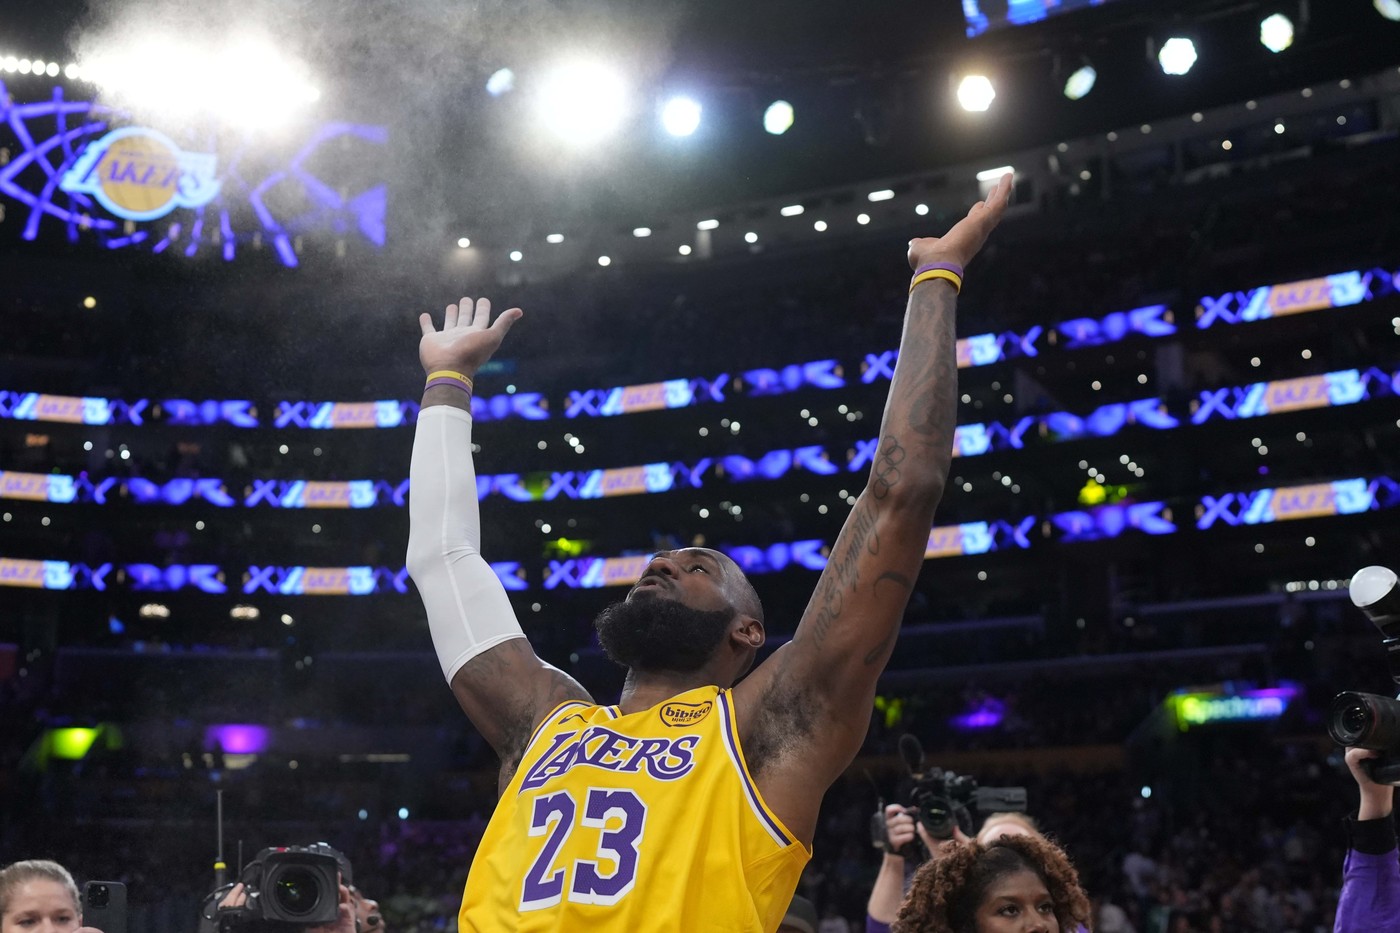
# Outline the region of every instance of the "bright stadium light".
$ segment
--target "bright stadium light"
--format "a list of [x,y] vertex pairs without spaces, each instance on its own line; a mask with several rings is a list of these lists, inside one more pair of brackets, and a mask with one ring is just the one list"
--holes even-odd
[[540,90],[538,102],[540,115],[545,125],[564,141],[577,145],[590,145],[601,141],[617,131],[628,114],[630,103],[627,85],[618,73],[599,62],[575,61],[559,66],[545,78]]
[[168,119],[203,117],[248,129],[275,129],[288,123],[320,96],[304,66],[263,37],[251,35],[203,41],[182,36],[154,34],[134,42],[98,49],[78,65],[85,80],[93,82],[107,102],[140,112],[153,113]]
[[695,133],[701,123],[702,107],[698,101],[688,97],[678,96],[668,100],[663,107],[661,117],[662,124],[667,133],[675,137],[688,137]]
[[1085,64],[1069,75],[1063,89],[1064,96],[1071,101],[1077,101],[1088,95],[1095,85],[1097,77],[1096,69],[1091,65]]
[[963,109],[970,112],[984,112],[988,110],[997,95],[990,79],[984,75],[966,75],[959,83],[956,94],[959,102]]
[[513,90],[515,85],[515,73],[509,68],[503,67],[494,72],[488,79],[485,90],[493,97],[499,97]]
[[1169,38],[1162,46],[1158,54],[1158,61],[1165,74],[1179,76],[1187,74],[1197,61],[1197,52],[1194,42],[1188,38],[1178,36]]
[[1400,22],[1400,0],[1373,0],[1374,7],[1380,15],[1388,20],[1396,22]]
[[782,135],[793,125],[795,116],[793,106],[785,100],[778,100],[771,103],[765,111],[763,118],[763,125],[765,130],[772,135]]
[[1295,28],[1293,22],[1285,15],[1281,13],[1274,13],[1261,21],[1259,36],[1261,44],[1271,52],[1280,53],[1292,46],[1295,36]]

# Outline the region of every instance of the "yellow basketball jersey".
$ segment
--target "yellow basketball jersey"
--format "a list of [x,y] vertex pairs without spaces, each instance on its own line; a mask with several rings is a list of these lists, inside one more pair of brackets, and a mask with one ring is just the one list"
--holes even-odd
[[811,852],[779,822],[758,794],[739,745],[730,691],[709,686],[691,690],[644,711],[621,716],[619,709],[570,701],[555,709],[537,729],[488,826],[471,867],[459,917],[459,932],[539,931],[772,933],[781,922]]

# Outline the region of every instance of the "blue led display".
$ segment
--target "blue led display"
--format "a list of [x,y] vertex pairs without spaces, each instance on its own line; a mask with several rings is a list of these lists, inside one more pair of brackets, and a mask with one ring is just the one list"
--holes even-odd
[[[71,243],[90,238],[108,250],[144,246],[161,253],[177,244],[188,258],[206,249],[233,261],[240,245],[266,239],[285,266],[299,265],[294,239],[301,234],[321,232],[342,237],[354,232],[377,247],[386,241],[387,190],[381,183],[352,194],[345,192],[346,179],[320,177],[311,167],[326,164],[325,152],[339,153],[356,144],[378,152],[388,145],[386,128],[338,122],[317,125],[294,151],[271,153],[266,143],[244,139],[220,154],[198,144],[183,146],[155,128],[128,125],[128,115],[94,102],[68,100],[61,85],[54,86],[49,100],[15,103],[10,89],[0,81],[0,124],[8,129],[14,156],[0,168],[0,195],[24,206],[22,238],[36,240],[44,219],[62,228]],[[176,212],[180,219],[162,226],[159,233],[144,228],[127,235],[123,222],[151,222]],[[292,212],[273,207],[268,195],[275,191],[277,205],[298,204]]]

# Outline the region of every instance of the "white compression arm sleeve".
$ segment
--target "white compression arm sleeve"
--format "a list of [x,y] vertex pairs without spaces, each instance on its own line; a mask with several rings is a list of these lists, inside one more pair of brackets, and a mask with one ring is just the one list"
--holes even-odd
[[459,409],[440,405],[424,407],[418,417],[410,471],[410,532],[406,565],[418,588],[426,610],[435,649],[448,682],[473,657],[506,640],[525,637],[501,582],[480,554],[480,519],[471,438],[472,416]]

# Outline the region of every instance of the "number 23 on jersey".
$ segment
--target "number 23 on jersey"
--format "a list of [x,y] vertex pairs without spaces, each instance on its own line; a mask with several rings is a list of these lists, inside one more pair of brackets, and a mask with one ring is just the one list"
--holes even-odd
[[[553,907],[566,898],[573,903],[607,905],[616,904],[634,888],[647,811],[645,805],[632,789],[588,788],[581,806],[573,793],[565,789],[534,798],[529,836],[546,838],[524,879],[520,904],[521,912]],[[595,858],[560,859],[560,853],[570,837],[580,829],[599,832]]]

